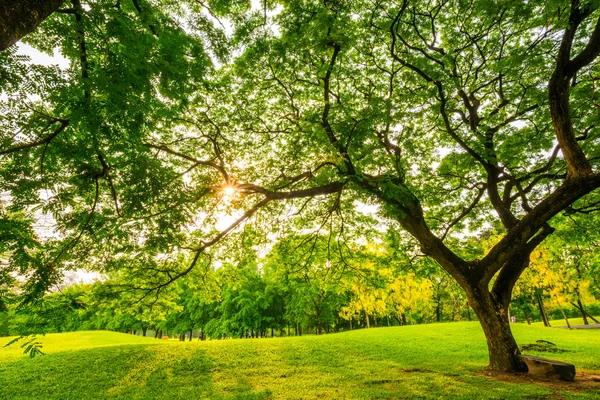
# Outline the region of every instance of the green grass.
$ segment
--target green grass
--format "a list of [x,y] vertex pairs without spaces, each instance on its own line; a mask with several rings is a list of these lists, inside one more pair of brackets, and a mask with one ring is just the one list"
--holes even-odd
[[[575,326],[584,325],[584,323],[583,318],[569,318],[569,322],[571,326]],[[566,323],[564,319],[558,319],[556,320],[551,320],[550,323],[552,327],[566,326]],[[591,324],[596,324],[592,319],[588,318],[588,323]],[[593,317],[597,319],[595,320],[600,320],[600,316],[595,316]],[[543,325],[543,323],[541,322],[537,322],[534,324],[538,324]]]
[[[82,332],[47,335],[41,338],[47,355],[30,359],[20,353],[18,348],[0,349],[0,399],[95,399],[110,398],[133,399],[197,399],[201,398],[264,399],[375,399],[421,398],[426,399],[452,398],[479,399],[600,398],[600,391],[579,391],[559,390],[532,383],[512,383],[491,379],[479,373],[487,364],[487,351],[483,335],[477,322],[454,323],[371,329],[330,335],[289,338],[232,340],[197,342],[163,341],[110,332]],[[539,339],[552,341],[567,352],[549,355],[554,358],[575,364],[580,372],[600,373],[600,330],[572,331],[515,323],[512,328],[519,343],[531,343]],[[8,338],[1,338],[0,346],[7,342]]]

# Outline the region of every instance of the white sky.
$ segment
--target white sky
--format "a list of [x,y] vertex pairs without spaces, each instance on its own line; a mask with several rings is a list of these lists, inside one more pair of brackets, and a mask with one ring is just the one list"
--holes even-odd
[[19,42],[17,45],[17,54],[21,55],[30,56],[32,63],[47,66],[54,65],[58,65],[62,69],[67,69],[70,65],[70,61],[64,57],[60,53],[56,48],[53,56],[43,53],[26,44]]

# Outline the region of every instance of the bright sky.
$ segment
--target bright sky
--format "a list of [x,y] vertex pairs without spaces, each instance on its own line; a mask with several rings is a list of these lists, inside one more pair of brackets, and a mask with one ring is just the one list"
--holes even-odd
[[37,50],[26,44],[19,42],[17,45],[17,54],[29,56],[33,64],[39,64],[47,66],[52,65],[58,65],[62,69],[67,69],[70,65],[70,61],[61,55],[59,51],[55,49],[53,56],[43,53]]

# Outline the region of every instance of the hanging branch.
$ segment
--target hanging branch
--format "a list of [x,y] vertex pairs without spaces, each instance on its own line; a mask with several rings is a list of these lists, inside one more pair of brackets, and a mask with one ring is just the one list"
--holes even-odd
[[48,144],[62,132],[69,124],[68,120],[59,119],[55,119],[56,122],[60,122],[61,124],[53,133],[49,135],[42,139],[29,143],[18,145],[5,150],[0,151],[0,155],[10,154],[15,152],[28,149],[42,145]]
[[67,249],[72,248],[78,243],[82,236],[84,232],[88,227],[95,213],[99,197],[99,184],[98,177],[94,178],[95,184],[95,195],[94,200],[87,218],[82,227],[78,235],[66,245],[62,248],[58,255],[53,260],[52,264],[56,264],[62,257]]
[[110,169],[104,158],[100,152],[98,151],[97,156],[103,168],[103,176],[106,178],[109,185],[117,214],[120,217],[124,217],[119,207],[118,196],[111,176]]

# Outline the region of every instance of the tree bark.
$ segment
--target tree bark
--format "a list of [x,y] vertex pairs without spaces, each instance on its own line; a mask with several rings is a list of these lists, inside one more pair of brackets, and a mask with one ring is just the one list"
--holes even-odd
[[526,371],[526,366],[519,360],[518,356],[520,353],[519,349],[511,331],[508,315],[508,304],[504,301],[494,298],[486,287],[481,288],[476,288],[467,292],[469,303],[477,316],[483,329],[487,342],[490,362],[489,368],[496,371],[511,372]]
[[587,44],[581,52],[571,59],[572,47],[580,24],[594,11],[589,5],[582,8],[579,0],[572,0],[568,24],[564,31],[556,59],[556,65],[548,86],[550,102],[550,109],[554,130],[562,151],[567,169],[567,179],[574,179],[584,176],[590,176],[593,172],[591,166],[577,140],[575,136],[572,122],[570,106],[570,89],[571,81],[580,69],[591,63],[600,54],[600,18],[597,22]]
[[14,44],[23,37],[36,29],[40,23],[58,9],[65,0],[0,0],[0,51],[5,50]]
[[585,310],[584,311],[583,305],[580,299],[578,298],[577,302],[578,306],[577,308],[580,310],[583,319],[584,325],[589,325]]
[[546,327],[550,327],[550,324],[547,317],[543,303],[543,301],[539,292],[536,292],[535,296],[537,300],[541,316],[543,322]]
[[568,329],[572,329],[569,321],[567,316],[566,315],[562,306],[557,300],[556,302],[557,304],[565,321],[568,328]]
[[[581,307],[574,303],[570,303],[574,306],[579,309],[584,317],[584,323],[588,318],[592,319],[593,322],[597,324],[600,323],[597,319],[586,311],[581,303]],[[581,300],[577,301],[580,302],[580,301]]]

